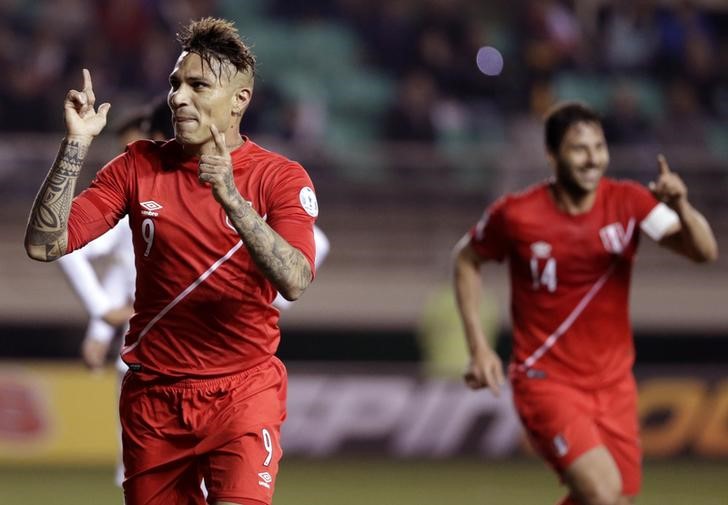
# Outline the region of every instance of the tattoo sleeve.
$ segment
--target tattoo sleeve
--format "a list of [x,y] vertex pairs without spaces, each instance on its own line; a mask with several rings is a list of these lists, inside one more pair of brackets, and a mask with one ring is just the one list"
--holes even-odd
[[65,254],[67,246],[67,224],[77,179],[88,150],[89,144],[75,140],[64,139],[60,147],[58,155],[37,195],[29,217],[25,240],[26,250],[31,257],[43,261],[52,261]]
[[261,218],[248,202],[238,195],[239,203],[234,209],[228,211],[228,215],[232,224],[238,232],[251,256],[257,265],[285,298],[293,300],[299,297],[311,282],[312,272],[308,261],[302,253],[287,242]]

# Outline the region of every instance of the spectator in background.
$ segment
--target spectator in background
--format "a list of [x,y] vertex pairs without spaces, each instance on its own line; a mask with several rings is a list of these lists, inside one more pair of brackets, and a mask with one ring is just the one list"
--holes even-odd
[[568,67],[577,61],[580,50],[584,47],[581,43],[581,32],[576,18],[573,11],[557,0],[529,0],[526,6],[524,19],[525,23],[524,42],[524,59],[529,69],[538,76],[543,75],[549,76],[561,69]]
[[653,142],[652,127],[642,110],[637,91],[629,81],[622,81],[614,87],[608,109],[603,119],[604,135],[610,143],[625,144],[641,144]]
[[676,146],[697,146],[704,147],[707,139],[705,117],[702,112],[699,101],[694,88],[688,80],[681,78],[675,78],[669,85],[665,94],[665,118],[658,127],[656,132],[658,140],[664,145]]
[[403,77],[399,84],[397,97],[385,115],[384,134],[388,140],[400,142],[418,142],[431,143],[436,140],[436,132],[433,120],[433,109],[436,105],[438,98],[437,85],[429,73],[421,71],[412,71]]
[[642,73],[654,67],[659,41],[659,34],[657,28],[655,16],[654,0],[619,0],[602,5],[599,15],[599,42],[606,66],[606,70],[620,72],[638,72]]

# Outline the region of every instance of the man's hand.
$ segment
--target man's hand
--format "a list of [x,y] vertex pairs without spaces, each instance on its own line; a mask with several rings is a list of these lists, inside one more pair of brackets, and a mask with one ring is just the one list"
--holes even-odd
[[83,360],[87,367],[92,370],[96,370],[103,367],[109,348],[111,341],[105,342],[94,339],[90,337],[86,337],[82,343],[81,353]]
[[213,195],[218,202],[226,208],[233,204],[236,196],[240,196],[235,185],[233,175],[232,160],[225,142],[225,135],[219,132],[216,126],[212,125],[210,129],[214,145],[210,153],[204,154],[200,157],[198,177],[200,182],[210,184]]
[[464,375],[464,379],[467,386],[473,389],[489,388],[495,396],[499,396],[500,392],[500,388],[504,385],[505,381],[503,370],[502,362],[498,355],[491,349],[483,349],[476,352],[472,358]]
[[670,170],[669,166],[664,156],[661,154],[657,157],[658,163],[658,176],[656,181],[650,182],[648,187],[656,198],[673,208],[687,201],[687,188],[680,176]]
[[90,73],[87,69],[83,69],[83,89],[80,91],[74,90],[70,90],[66,96],[64,103],[64,115],[67,133],[67,137],[85,141],[87,143],[101,132],[106,124],[107,118],[107,114],[110,108],[110,103],[104,103],[99,106],[97,112],[94,108],[95,100]]
[[124,306],[112,309],[105,313],[102,317],[103,321],[107,323],[107,324],[116,328],[121,326],[128,322],[134,312],[132,306],[128,305],[124,305]]

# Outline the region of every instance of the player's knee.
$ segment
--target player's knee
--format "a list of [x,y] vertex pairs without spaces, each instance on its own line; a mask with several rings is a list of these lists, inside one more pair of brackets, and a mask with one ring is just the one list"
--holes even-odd
[[579,494],[581,498],[582,505],[620,505],[622,487],[619,479],[611,479],[608,478],[591,481],[584,489],[581,489]]

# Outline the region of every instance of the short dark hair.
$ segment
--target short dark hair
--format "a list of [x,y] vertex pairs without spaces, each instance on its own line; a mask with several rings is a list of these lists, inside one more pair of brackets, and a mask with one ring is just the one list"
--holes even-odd
[[573,124],[582,122],[602,125],[602,121],[600,115],[584,103],[575,101],[557,103],[548,110],[544,117],[545,127],[545,143],[549,152],[553,153],[557,153],[567,131]]
[[228,62],[234,66],[238,72],[249,73],[252,79],[255,74],[256,59],[250,48],[241,39],[237,29],[232,22],[218,18],[206,17],[191,22],[177,34],[177,39],[181,46],[182,50],[198,54],[209,64],[213,61],[220,63]]

